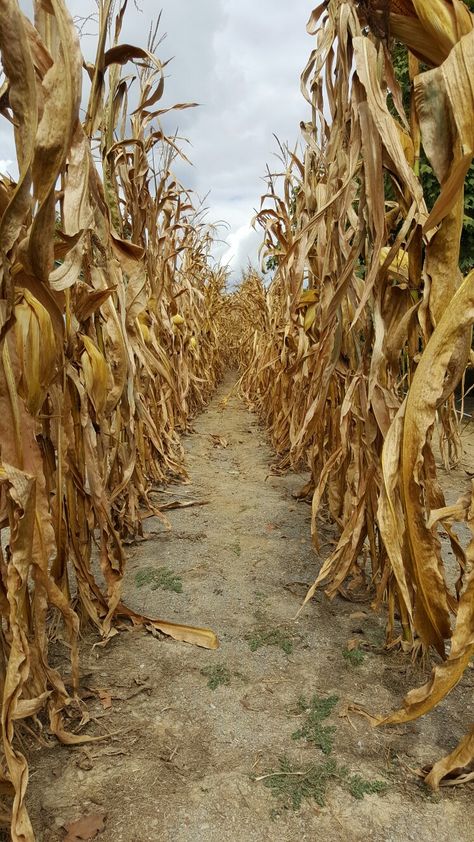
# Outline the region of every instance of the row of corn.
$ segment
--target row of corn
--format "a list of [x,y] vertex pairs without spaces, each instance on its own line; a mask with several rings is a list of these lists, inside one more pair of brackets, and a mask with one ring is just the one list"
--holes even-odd
[[[448,466],[460,458],[460,440],[454,393],[471,358],[471,327],[474,320],[474,272],[463,278],[459,269],[459,249],[464,210],[463,186],[474,152],[474,38],[472,14],[461,0],[400,0],[396,2],[328,0],[315,8],[308,25],[315,47],[302,75],[302,90],[311,108],[311,119],[303,126],[304,154],[282,150],[283,178],[270,178],[258,223],[263,227],[267,266],[276,270],[270,287],[250,272],[234,300],[245,326],[240,343],[241,391],[263,417],[283,464],[308,465],[312,478],[302,494],[312,499],[312,538],[317,551],[320,514],[336,523],[339,535],[334,551],[324,560],[307,599],[323,584],[329,597],[371,587],[375,606],[387,605],[387,646],[399,645],[408,652],[436,650],[438,662],[428,683],[406,695],[402,710],[381,721],[396,724],[419,717],[440,702],[460,679],[474,654],[474,543],[463,546],[453,523],[474,525],[472,488],[468,483],[457,503],[447,505],[439,481],[435,455]],[[461,781],[473,776],[465,771],[474,758],[473,727],[450,755],[436,763],[426,778],[433,787],[458,770]],[[393,36],[407,46],[412,91],[410,111],[406,113],[390,50]],[[440,185],[439,197],[429,212],[419,176],[421,143]],[[440,540],[450,543],[457,570],[448,574]]]
[[[0,556],[1,678],[3,747],[0,761],[1,819],[10,824],[13,842],[29,842],[35,838],[25,805],[28,765],[15,736],[25,717],[48,717],[48,728],[66,744],[88,739],[70,731],[70,720],[83,714],[78,696],[78,636],[81,619],[91,620],[105,639],[113,633],[114,619],[120,615],[141,622],[120,600],[126,558],[122,541],[142,535],[142,514],[161,514],[152,491],[166,480],[185,477],[179,434],[191,416],[206,403],[221,373],[216,323],[226,276],[211,262],[212,232],[190,195],[173,176],[173,162],[181,153],[176,138],[167,138],[162,127],[163,66],[155,54],[156,30],[151,31],[147,50],[120,43],[126,1],[114,20],[112,0],[98,2],[99,30],[94,64],[84,62],[76,29],[63,0],[38,0],[32,22],[23,13],[17,0],[0,3],[0,45],[3,73],[0,100],[2,118],[10,123],[17,151],[18,178],[0,177],[0,493],[2,548]],[[71,668],[63,675],[49,662],[48,641],[52,631],[67,639]],[[207,646],[217,645],[210,631],[154,621],[166,633]]]

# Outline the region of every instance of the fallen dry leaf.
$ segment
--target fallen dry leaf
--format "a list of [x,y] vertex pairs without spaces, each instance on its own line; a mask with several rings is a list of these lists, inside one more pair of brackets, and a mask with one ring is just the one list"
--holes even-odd
[[208,505],[210,501],[208,500],[191,500],[187,501],[176,500],[165,503],[159,505],[159,509],[162,511],[185,508],[196,506],[201,506]]
[[360,639],[356,638],[352,638],[347,641],[346,647],[347,651],[352,651],[360,647],[361,642]]
[[107,813],[94,813],[83,817],[75,821],[65,825],[66,836],[64,838],[64,842],[88,842],[88,840],[93,840],[96,836],[104,831],[107,817]]
[[223,448],[227,448],[229,443],[227,439],[226,438],[216,434],[210,434],[210,438],[212,442],[214,447]]
[[96,691],[99,697],[101,704],[104,709],[108,709],[112,708],[112,697],[110,691],[98,687]]

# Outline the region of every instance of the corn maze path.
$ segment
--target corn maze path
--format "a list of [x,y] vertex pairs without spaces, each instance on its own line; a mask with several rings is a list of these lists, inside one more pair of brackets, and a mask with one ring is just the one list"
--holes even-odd
[[[374,731],[366,718],[346,710],[354,702],[373,712],[388,712],[407,689],[422,682],[424,673],[397,653],[383,653],[383,619],[371,613],[369,602],[327,601],[321,594],[292,622],[316,569],[309,538],[309,506],[291,497],[304,483],[305,475],[271,473],[273,456],[259,422],[234,395],[223,410],[221,402],[234,383],[230,374],[205,412],[194,421],[194,431],[184,439],[191,484],[171,487],[160,499],[201,500],[206,504],[169,512],[172,529],[167,532],[156,518],[145,522],[151,538],[130,548],[124,600],[137,610],[174,621],[212,627],[220,637],[220,649],[208,651],[138,631],[122,631],[105,648],[93,647],[96,637],[86,635],[82,645],[83,686],[89,689],[90,733],[112,735],[106,740],[78,748],[28,746],[32,771],[27,801],[40,841],[61,842],[66,822],[94,813],[107,814],[100,842],[222,842],[329,840],[403,842],[407,840],[453,842],[452,828],[456,827],[456,842],[472,842],[472,788],[446,789],[438,797],[430,794],[411,772],[452,749],[472,718],[474,673],[471,669],[450,697],[430,715],[408,726]],[[382,780],[388,785],[385,794],[370,794],[357,801],[339,781],[329,780],[323,806],[306,799],[299,810],[285,809],[259,776],[278,770],[280,757],[286,756],[293,768],[306,769],[330,759],[367,781]],[[324,698],[336,694],[340,700],[324,724],[334,726],[332,754],[325,756],[315,744],[291,738],[305,720],[296,701],[314,694]],[[364,660],[354,665],[343,655],[349,641],[357,641]],[[330,526],[322,530],[323,551],[331,545]],[[65,657],[64,647],[56,645],[57,662]],[[228,681],[211,689],[212,679]]]

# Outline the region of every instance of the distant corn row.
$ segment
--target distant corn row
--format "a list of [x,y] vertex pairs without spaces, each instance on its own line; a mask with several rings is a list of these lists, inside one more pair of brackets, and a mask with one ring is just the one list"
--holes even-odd
[[[459,249],[463,215],[463,183],[474,153],[474,18],[461,0],[411,1],[379,3],[329,0],[315,8],[308,26],[316,45],[302,76],[302,89],[312,109],[312,119],[303,126],[304,157],[283,152],[284,178],[270,180],[258,221],[264,230],[265,255],[276,271],[269,289],[254,275],[247,277],[234,302],[242,320],[240,351],[241,389],[265,420],[283,464],[308,464],[312,479],[302,494],[312,496],[312,536],[318,550],[318,518],[323,508],[340,530],[336,548],[324,562],[307,598],[323,583],[329,596],[367,586],[373,587],[375,607],[387,603],[387,647],[399,644],[408,652],[434,647],[443,660],[425,686],[406,695],[403,709],[383,722],[404,722],[426,713],[443,698],[460,679],[474,652],[474,543],[463,549],[451,524],[461,520],[474,527],[472,487],[453,506],[447,506],[438,481],[432,442],[438,426],[442,451],[446,464],[459,458],[459,436],[453,394],[471,357],[471,326],[474,320],[474,272],[463,279],[459,269]],[[435,788],[444,777],[469,766],[474,757],[474,728],[451,755],[435,764],[426,780]],[[391,58],[390,34],[407,44],[412,85],[411,111],[406,114]],[[419,176],[420,142],[440,183],[440,195],[429,213]],[[447,587],[440,535],[449,539],[459,570],[454,590]],[[433,69],[420,72],[419,60]]]
[[[185,476],[179,435],[190,416],[206,403],[221,373],[216,322],[226,276],[210,267],[211,232],[170,170],[179,151],[161,130],[163,67],[154,54],[155,35],[152,31],[148,50],[118,43],[126,2],[113,23],[111,0],[101,0],[97,53],[94,65],[84,65],[89,76],[90,94],[84,121],[80,121],[83,63],[77,33],[63,0],[37,3],[34,24],[23,15],[16,0],[6,0],[0,6],[0,46],[4,77],[0,101],[1,113],[14,126],[19,179],[0,178],[0,341],[0,467],[2,550],[0,584],[3,753],[0,768],[2,819],[10,823],[14,842],[35,839],[24,803],[29,768],[14,736],[20,720],[47,710],[50,730],[67,744],[88,739],[69,732],[67,718],[82,714],[78,700],[78,634],[81,616],[90,619],[106,639],[118,614],[142,622],[120,602],[125,563],[122,539],[142,535],[142,514],[161,514],[151,493],[162,481]],[[48,630],[62,625],[71,648],[71,675],[61,676],[48,661]],[[213,647],[217,642],[212,632],[155,621],[157,628],[180,639]],[[100,584],[92,568],[94,552],[106,586]]]

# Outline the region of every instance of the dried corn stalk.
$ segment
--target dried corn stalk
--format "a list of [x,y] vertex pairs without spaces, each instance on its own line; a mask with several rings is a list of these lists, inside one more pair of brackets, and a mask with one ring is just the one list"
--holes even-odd
[[[151,495],[158,482],[185,475],[179,436],[189,417],[206,403],[221,374],[217,321],[225,280],[225,273],[210,266],[211,230],[194,209],[191,196],[172,176],[173,158],[180,153],[175,139],[165,137],[160,122],[164,67],[154,53],[155,36],[146,49],[120,44],[120,31],[127,3],[121,6],[108,47],[112,0],[99,2],[100,29],[95,63],[87,67],[92,87],[84,125],[80,119],[83,61],[76,31],[63,0],[36,1],[34,24],[21,13],[17,0],[6,0],[0,7],[0,46],[4,76],[1,99],[1,114],[13,124],[18,158],[19,181],[0,178],[0,435],[0,498],[3,547],[0,558],[3,753],[1,758],[2,818],[9,818],[13,842],[35,839],[24,803],[28,766],[14,735],[19,720],[47,711],[50,731],[67,744],[91,739],[68,730],[68,719],[82,711],[78,696],[78,632],[81,617],[91,620],[105,639],[112,633],[114,617],[122,615],[137,624],[146,621],[121,603],[121,585],[126,563],[121,538],[141,535],[143,514],[161,514]],[[212,631],[151,619],[150,624],[175,638],[212,648],[218,644]],[[61,624],[71,646],[70,676],[60,675],[48,662],[48,633],[60,633]],[[106,588],[100,586],[92,563],[97,556]],[[132,112],[127,102],[134,87],[137,105]],[[126,63],[132,75],[121,75]]]
[[[385,601],[388,607],[387,646],[399,642],[407,650],[433,646],[445,660],[426,687],[407,695],[404,711],[384,721],[404,721],[424,713],[440,701],[459,679],[474,651],[473,546],[463,549],[451,527],[452,520],[472,521],[470,490],[455,507],[447,507],[437,479],[432,441],[438,415],[455,460],[458,443],[452,396],[468,362],[471,342],[473,273],[463,280],[458,267],[463,211],[463,182],[473,156],[474,96],[474,20],[462,1],[329,0],[316,7],[308,24],[316,45],[302,76],[302,90],[311,106],[311,120],[303,126],[304,156],[284,155],[283,188],[278,192],[272,178],[258,220],[264,229],[265,252],[277,266],[272,286],[258,297],[258,321],[253,320],[252,296],[256,283],[248,278],[240,291],[250,333],[242,346],[242,392],[258,406],[284,463],[297,465],[305,458],[311,470],[312,522],[313,542],[318,549],[318,518],[323,505],[341,531],[335,551],[324,561],[307,600],[323,582],[329,597],[367,583],[375,586],[375,605]],[[409,66],[414,76],[411,114],[405,114],[388,47],[391,33],[406,43],[413,53]],[[440,183],[440,197],[428,214],[418,173],[420,141]],[[472,734],[450,757],[436,765],[427,780],[433,785],[473,758]],[[449,538],[460,567],[454,592],[447,585],[439,538],[442,529]],[[416,58],[433,68],[420,73]]]

